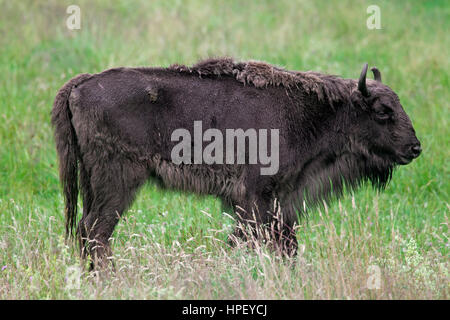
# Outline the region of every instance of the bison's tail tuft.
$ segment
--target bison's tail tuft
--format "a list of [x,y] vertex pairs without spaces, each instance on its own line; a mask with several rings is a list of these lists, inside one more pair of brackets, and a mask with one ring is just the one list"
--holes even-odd
[[76,221],[77,211],[78,185],[78,163],[79,151],[76,134],[73,126],[71,122],[72,115],[69,108],[69,98],[72,88],[91,76],[88,74],[80,74],[65,83],[56,96],[54,102],[51,117],[56,142],[56,146],[59,159],[59,173],[65,199],[65,215],[66,219],[65,224],[67,237],[73,236]]

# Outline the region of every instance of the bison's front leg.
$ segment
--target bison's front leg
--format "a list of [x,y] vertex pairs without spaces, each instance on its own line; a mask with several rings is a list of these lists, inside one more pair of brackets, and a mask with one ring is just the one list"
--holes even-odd
[[254,247],[264,244],[279,254],[290,257],[296,255],[298,246],[294,225],[291,221],[285,218],[276,201],[262,197],[248,197],[253,200],[234,205],[235,211],[238,218],[237,224],[235,230],[229,237],[229,243],[233,245],[240,239]]

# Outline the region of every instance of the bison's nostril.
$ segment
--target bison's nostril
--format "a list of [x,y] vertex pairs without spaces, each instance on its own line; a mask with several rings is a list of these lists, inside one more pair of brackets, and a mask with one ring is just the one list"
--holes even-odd
[[421,146],[419,145],[414,145],[411,149],[412,152],[415,157],[419,156],[422,150]]

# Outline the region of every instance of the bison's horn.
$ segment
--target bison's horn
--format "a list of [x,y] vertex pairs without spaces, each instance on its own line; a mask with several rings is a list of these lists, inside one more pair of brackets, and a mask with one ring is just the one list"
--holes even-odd
[[379,70],[375,67],[372,67],[371,69],[372,73],[373,71],[374,79],[377,81],[381,83],[382,82],[381,78],[381,74]]
[[366,84],[366,75],[368,67],[368,65],[366,62],[363,67],[362,71],[359,78],[358,85],[358,90],[364,95],[362,96],[368,97],[369,95]]

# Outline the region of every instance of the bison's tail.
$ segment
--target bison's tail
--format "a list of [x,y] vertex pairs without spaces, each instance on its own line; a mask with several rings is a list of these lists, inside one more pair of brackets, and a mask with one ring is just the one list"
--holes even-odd
[[55,133],[56,146],[59,159],[59,173],[65,199],[65,215],[66,219],[65,224],[67,237],[72,236],[76,222],[77,210],[78,186],[78,163],[79,151],[76,134],[73,126],[71,122],[72,115],[69,108],[69,98],[72,88],[91,76],[88,74],[81,74],[68,81],[59,91],[54,101],[51,120],[54,127]]

